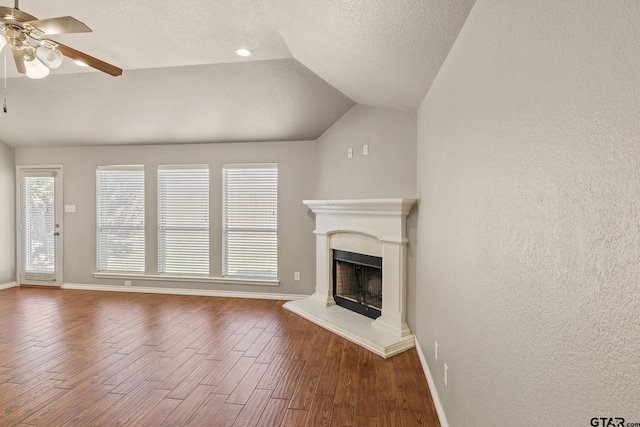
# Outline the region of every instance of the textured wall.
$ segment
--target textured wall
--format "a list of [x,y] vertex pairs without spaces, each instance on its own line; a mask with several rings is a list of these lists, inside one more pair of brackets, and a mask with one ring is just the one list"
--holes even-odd
[[[538,0],[478,0],[418,114],[418,193],[422,203],[418,226],[418,298],[423,310],[415,327],[451,426],[588,426],[592,417],[625,417],[627,422],[640,422],[640,5],[634,0],[609,2]],[[449,387],[443,384],[443,363],[449,365]],[[434,361],[434,343],[440,343],[440,358]]]
[[14,160],[15,156],[13,149],[0,141],[0,284],[15,281],[15,265],[16,263],[15,252],[15,164]]
[[[147,269],[155,272],[157,237],[156,231],[157,205],[156,172],[158,164],[208,163],[210,168],[211,191],[210,196],[214,202],[210,215],[212,225],[220,225],[213,229],[211,244],[211,272],[219,278],[222,267],[221,218],[222,163],[278,162],[279,188],[279,254],[278,265],[280,286],[220,285],[143,281],[133,281],[133,286],[181,287],[185,288],[297,294],[311,294],[315,288],[314,238],[313,232],[314,222],[301,200],[312,197],[312,183],[315,172],[313,160],[316,145],[312,142],[276,142],[272,143],[234,143],[182,145],[20,149],[16,150],[16,164],[64,164],[64,204],[77,204],[77,213],[66,213],[64,219],[64,283],[123,285],[122,280],[108,279],[97,279],[92,276],[96,268],[95,242],[96,204],[96,165],[145,164],[146,189],[147,249],[153,256],[147,256]],[[294,281],[294,271],[301,271],[301,281]]]

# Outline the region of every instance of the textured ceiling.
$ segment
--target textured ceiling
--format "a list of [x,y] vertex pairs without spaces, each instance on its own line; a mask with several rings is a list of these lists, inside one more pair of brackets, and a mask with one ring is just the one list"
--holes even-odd
[[[118,0],[101,2],[81,0],[59,0],[54,2],[41,0],[24,0],[20,2],[20,9],[41,19],[69,15],[87,24],[94,31],[89,34],[71,34],[52,36],[52,38],[125,69],[158,68],[232,62],[246,60],[236,56],[233,51],[241,46],[249,48],[255,53],[251,60],[291,58],[291,53],[268,11],[260,0],[193,0],[178,2],[174,0]],[[12,0],[0,0],[1,4]]]
[[[91,2],[80,0],[22,0],[19,8],[39,18],[71,15],[91,27],[94,33],[58,35],[50,37],[122,68],[125,74],[116,78],[78,67],[68,60],[44,80],[35,81],[16,74],[10,55],[8,59],[8,114],[0,114],[0,140],[14,146],[44,146],[239,141],[300,140],[317,138],[356,102],[416,111],[430,86],[473,5],[474,0],[199,0],[180,3],[166,0]],[[255,54],[249,59],[238,57],[232,52],[241,46],[251,49]],[[13,7],[12,0],[0,0],[0,5]]]
[[358,103],[417,111],[462,27],[475,0],[334,0],[312,1],[286,0],[265,0],[270,6],[277,25],[292,51],[293,56],[331,84]]

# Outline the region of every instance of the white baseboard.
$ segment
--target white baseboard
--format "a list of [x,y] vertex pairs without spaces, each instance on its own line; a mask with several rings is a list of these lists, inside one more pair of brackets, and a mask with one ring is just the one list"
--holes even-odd
[[120,292],[143,293],[178,295],[201,296],[227,297],[242,298],[280,300],[295,300],[307,297],[309,295],[264,293],[236,291],[210,290],[175,288],[159,288],[153,287],[125,286],[106,285],[84,284],[64,283],[62,289],[101,291]]
[[428,366],[423,352],[416,336],[415,341],[415,345],[417,353],[427,380],[430,391],[439,419],[441,427],[449,427],[448,421],[447,421],[443,406],[439,398],[439,395],[435,386],[435,383]]
[[8,282],[6,283],[0,284],[0,290],[8,289],[14,287],[18,287],[17,282]]

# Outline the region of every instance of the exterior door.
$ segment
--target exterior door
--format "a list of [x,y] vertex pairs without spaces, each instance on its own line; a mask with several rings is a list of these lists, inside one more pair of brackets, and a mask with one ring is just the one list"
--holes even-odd
[[18,166],[18,217],[19,224],[17,237],[19,248],[19,272],[18,283],[28,285],[62,286],[62,280],[62,218],[61,193],[62,167],[34,167]]

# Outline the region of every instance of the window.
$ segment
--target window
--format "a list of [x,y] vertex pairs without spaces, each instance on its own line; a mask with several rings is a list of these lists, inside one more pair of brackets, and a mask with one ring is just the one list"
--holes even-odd
[[158,167],[158,273],[199,274],[209,274],[209,174],[208,165],[168,165]]
[[223,276],[277,278],[277,164],[229,164],[223,166]]
[[143,166],[102,166],[97,168],[97,271],[112,271],[145,272],[145,225],[144,170]]

